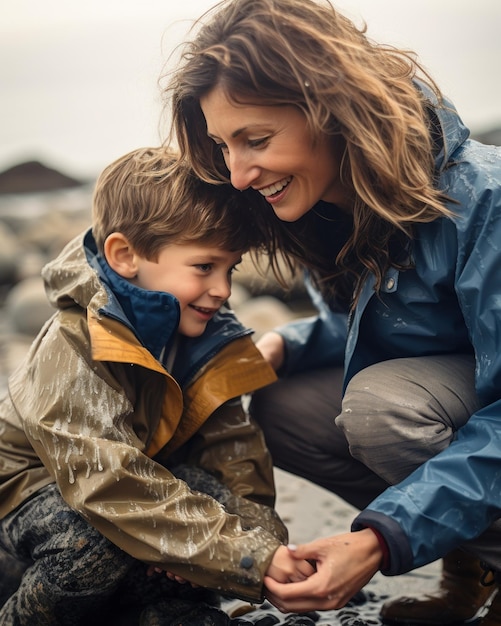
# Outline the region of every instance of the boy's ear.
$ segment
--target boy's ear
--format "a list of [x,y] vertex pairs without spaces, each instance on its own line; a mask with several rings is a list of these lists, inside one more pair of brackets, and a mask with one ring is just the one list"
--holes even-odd
[[136,261],[137,257],[134,249],[125,236],[121,232],[116,232],[109,235],[106,239],[104,245],[104,252],[107,262],[114,271],[124,278],[131,279],[136,276],[138,270]]

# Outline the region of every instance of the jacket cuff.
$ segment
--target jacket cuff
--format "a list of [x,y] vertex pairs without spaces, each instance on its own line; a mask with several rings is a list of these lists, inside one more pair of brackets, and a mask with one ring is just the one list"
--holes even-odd
[[399,575],[410,571],[414,566],[414,560],[410,544],[407,537],[402,530],[398,523],[391,518],[379,512],[366,509],[359,514],[354,520],[352,524],[351,531],[357,531],[369,527],[383,538],[388,550],[388,563],[383,563],[380,570],[383,575],[390,576]]

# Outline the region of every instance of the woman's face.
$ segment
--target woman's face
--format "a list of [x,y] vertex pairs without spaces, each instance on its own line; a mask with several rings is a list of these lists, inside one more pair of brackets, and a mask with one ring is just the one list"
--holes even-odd
[[320,200],[334,203],[343,208],[348,208],[348,194],[340,180],[340,163],[344,148],[343,140],[336,141],[326,136],[314,141],[303,112],[293,106],[263,106],[256,104],[237,104],[230,101],[223,89],[216,87],[200,100],[200,104],[207,123],[207,133],[221,149],[234,187],[243,190],[250,187],[263,195],[280,219],[289,222],[296,221],[306,213]]

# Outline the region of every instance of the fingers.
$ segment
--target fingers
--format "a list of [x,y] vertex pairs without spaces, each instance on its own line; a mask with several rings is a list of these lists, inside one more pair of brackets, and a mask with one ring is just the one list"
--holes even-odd
[[302,581],[288,582],[277,577],[265,576],[265,595],[278,609],[295,612],[335,609],[342,608],[354,594],[366,585],[378,569],[381,559],[381,548],[373,532],[368,528],[355,533],[346,533],[328,538],[318,539],[307,544],[287,546],[286,555],[294,565],[293,568],[303,574],[304,570],[299,569],[301,563],[313,562],[315,571]]
[[265,575],[264,583],[267,590],[274,595],[284,601],[288,601],[295,598],[314,594],[317,585],[315,582],[311,583],[311,577],[302,581],[291,583],[282,583],[277,581],[271,577]]
[[299,613],[314,610],[326,610],[343,608],[350,599],[351,595],[347,595],[343,593],[339,594],[325,591],[321,592],[318,589],[318,582],[312,581],[312,577],[302,582],[284,584],[276,581],[266,576],[264,580],[265,588],[265,595],[268,600],[282,612],[294,612]]
[[[152,576],[156,574],[165,574],[165,576],[171,580],[176,582],[180,584],[185,584],[190,582],[184,578],[173,573],[168,571],[166,571],[159,567],[150,565],[146,571],[147,576]],[[199,587],[195,583],[190,583],[193,588]]]
[[[305,560],[298,560],[296,565],[298,572],[298,580],[304,580],[314,574],[317,568],[311,563]],[[295,582],[297,581],[292,581]]]
[[171,580],[183,585],[186,584],[190,584],[192,588],[197,588],[200,586],[182,577],[174,574],[170,572],[166,572],[166,576]]
[[307,579],[308,575],[299,570],[292,574],[291,574],[286,582],[290,583],[295,582],[301,582]]
[[318,560],[322,553],[322,547],[326,540],[316,540],[306,544],[295,545],[297,544],[288,544],[287,546],[290,555],[294,558],[299,560],[314,561]]
[[188,581],[185,579],[170,572],[166,572],[166,576],[171,580],[176,582],[180,584],[186,584]]

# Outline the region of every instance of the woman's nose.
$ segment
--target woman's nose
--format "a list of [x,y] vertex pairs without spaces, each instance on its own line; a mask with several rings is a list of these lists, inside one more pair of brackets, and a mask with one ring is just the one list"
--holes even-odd
[[236,154],[234,155],[230,155],[227,163],[230,175],[231,184],[237,189],[242,191],[250,187],[258,178],[260,174],[260,168],[255,164],[251,163],[247,157]]

